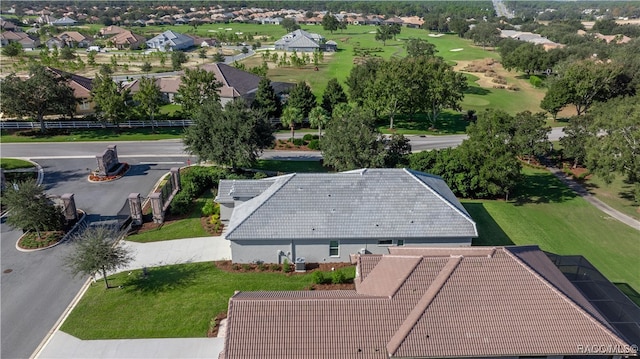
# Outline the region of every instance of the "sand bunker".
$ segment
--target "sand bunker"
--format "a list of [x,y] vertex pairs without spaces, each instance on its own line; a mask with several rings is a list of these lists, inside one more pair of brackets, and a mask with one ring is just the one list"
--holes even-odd
[[375,34],[378,32],[376,31],[370,31],[369,34]]
[[434,37],[438,38],[436,37],[441,37],[445,35],[446,34],[431,34],[427,35],[430,37]]
[[456,52],[461,51],[464,49],[462,48],[457,48],[449,50],[452,52]]

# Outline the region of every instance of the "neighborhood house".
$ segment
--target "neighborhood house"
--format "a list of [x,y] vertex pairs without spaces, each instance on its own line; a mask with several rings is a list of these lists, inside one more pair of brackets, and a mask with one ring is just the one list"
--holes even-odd
[[348,262],[354,253],[386,253],[391,246],[470,246],[473,237],[477,237],[476,224],[445,183],[440,177],[407,169],[362,169],[339,173],[297,173],[258,180],[221,180],[216,201],[221,205],[221,220],[228,223],[223,236],[230,241],[233,262],[240,263],[260,262],[281,263],[286,259],[290,262],[304,260],[312,263],[335,262]]
[[337,51],[337,43],[334,41],[325,41],[325,39],[322,35],[311,33],[299,29],[285,35],[280,39],[275,42],[275,50],[306,52],[323,51]]

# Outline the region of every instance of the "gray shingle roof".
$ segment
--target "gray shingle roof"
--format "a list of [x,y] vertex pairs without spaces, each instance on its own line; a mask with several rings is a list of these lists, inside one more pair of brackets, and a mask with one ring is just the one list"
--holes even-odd
[[[230,220],[226,238],[230,240],[269,239],[381,238],[416,238],[477,237],[475,223],[440,177],[404,169],[366,169],[348,172],[325,174],[293,174],[276,177],[272,185],[256,197],[236,206]],[[284,217],[287,222],[287,226],[282,225]]]

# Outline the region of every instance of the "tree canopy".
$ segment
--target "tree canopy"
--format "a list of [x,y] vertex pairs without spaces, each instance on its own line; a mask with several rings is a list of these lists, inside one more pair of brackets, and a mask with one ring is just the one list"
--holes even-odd
[[325,90],[322,97],[322,101],[321,106],[326,111],[329,116],[331,116],[333,109],[336,105],[340,103],[344,103],[348,102],[347,96],[342,87],[336,78],[331,78],[328,82]]
[[65,257],[64,261],[67,269],[74,275],[80,274],[93,276],[97,273],[102,274],[106,289],[110,288],[106,272],[125,267],[133,258],[131,252],[118,244],[114,246],[114,242],[121,235],[116,228],[103,225],[97,225],[88,227],[78,233],[73,239],[73,251]]
[[209,101],[202,105],[193,119],[194,123],[185,130],[184,143],[188,152],[198,156],[202,160],[211,161],[220,165],[228,166],[233,169],[254,164],[262,150],[271,146],[274,140],[270,123],[265,112],[248,108],[245,102],[239,99],[227,103],[224,108],[217,102]]
[[324,164],[333,167],[338,171],[342,171],[360,168],[375,168],[384,166],[385,152],[385,146],[380,133],[376,130],[371,114],[359,108],[343,111],[334,111],[334,116],[327,126],[321,145]]
[[218,90],[222,85],[216,78],[214,73],[201,69],[185,69],[176,95],[175,102],[182,105],[182,111],[189,116],[194,116],[199,110],[202,105],[209,102],[215,102],[219,103],[220,99]]
[[16,229],[31,230],[35,231],[39,239],[43,231],[54,230],[61,230],[64,224],[64,218],[61,209],[48,199],[43,188],[39,186],[33,180],[15,183],[15,186],[9,186],[3,191],[2,202],[11,210],[10,214],[7,218],[7,224]]
[[258,88],[256,92],[255,98],[251,104],[251,108],[263,110],[269,118],[275,118],[279,117],[282,111],[282,106],[279,98],[271,85],[271,82],[267,77],[262,77],[258,85]]
[[12,74],[0,81],[0,95],[2,99],[2,111],[11,114],[19,116],[31,116],[40,122],[40,128],[43,133],[45,130],[44,115],[58,114],[71,115],[75,110],[76,101],[73,90],[68,86],[66,78],[40,65],[30,67],[29,76],[25,81]]
[[480,22],[471,30],[468,33],[473,42],[480,45],[485,49],[486,46],[495,46],[500,39],[500,31],[497,25],[493,23],[487,22]]
[[422,56],[427,57],[433,57],[438,51],[435,45],[423,39],[414,38],[410,38],[407,42],[405,46],[407,53],[407,57],[418,57]]
[[284,109],[280,118],[280,120],[283,126],[290,128],[291,132],[291,138],[293,141],[295,134],[295,130],[296,124],[300,124],[304,119],[304,117],[301,109],[295,106],[288,105]]
[[300,27],[299,23],[298,25],[294,18],[291,18],[287,17],[282,20],[281,24],[282,28],[283,26],[287,32],[291,32],[301,28]]
[[322,128],[326,127],[331,117],[328,114],[323,107],[319,106],[313,108],[309,114],[309,122],[311,127],[318,128],[318,136],[322,138]]
[[291,90],[286,105],[288,107],[297,107],[301,111],[303,118],[306,118],[311,110],[317,105],[317,101],[315,96],[312,92],[310,86],[304,81],[299,81]]
[[154,79],[143,77],[139,81],[139,90],[133,97],[138,105],[138,109],[142,111],[148,117],[151,122],[152,128],[152,132],[155,132],[154,118],[163,103],[163,97],[160,88],[156,83]]
[[322,22],[323,29],[332,33],[340,27],[340,23],[338,19],[332,14],[329,12],[323,17]]
[[117,83],[112,80],[109,67],[103,66],[93,81],[93,86],[91,92],[92,98],[96,105],[96,111],[99,117],[118,126],[119,122],[129,116],[130,108],[128,105],[131,95],[129,89],[125,89],[121,83]]

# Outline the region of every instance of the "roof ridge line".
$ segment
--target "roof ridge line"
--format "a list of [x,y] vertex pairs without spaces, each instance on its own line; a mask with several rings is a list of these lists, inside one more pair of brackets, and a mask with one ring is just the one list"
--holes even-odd
[[433,301],[446,282],[462,260],[463,256],[451,256],[445,265],[434,279],[431,284],[418,302],[407,316],[404,321],[389,341],[386,348],[390,356],[394,356],[412,329],[416,324],[428,307]]
[[[621,341],[623,345],[628,344],[625,339],[598,320],[586,310],[559,289],[534,269],[508,250],[503,247],[503,252],[504,252],[524,268],[537,278],[545,285],[551,289],[557,295],[579,311],[584,316],[589,320],[593,322],[616,340]],[[578,289],[581,295],[585,295]],[[594,307],[598,312],[600,311]]]
[[473,220],[468,213],[465,213],[458,208],[431,187],[421,180],[414,174],[412,169],[403,168],[404,171],[417,181],[427,188],[444,202],[451,207],[457,212],[467,219],[470,223],[474,224],[474,228],[477,236],[478,236],[477,224]]
[[[226,239],[232,233],[253,214],[264,205],[267,201],[269,199],[294,177],[298,173],[293,173],[291,174],[280,176],[284,178],[288,176],[288,178],[280,183],[279,188],[271,192],[269,196],[263,199],[261,203],[257,206],[249,213],[245,216],[243,220],[236,224],[234,228],[229,231],[225,233],[224,238]],[[264,191],[259,195],[244,203],[246,203],[257,198],[270,188],[278,182],[274,182]]]

